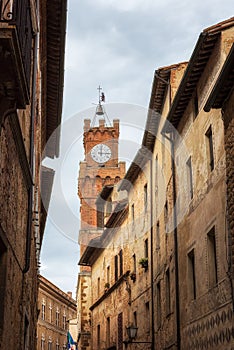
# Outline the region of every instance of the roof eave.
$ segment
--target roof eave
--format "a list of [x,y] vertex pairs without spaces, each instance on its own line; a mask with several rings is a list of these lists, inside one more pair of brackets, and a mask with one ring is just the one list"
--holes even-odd
[[183,77],[176,94],[172,103],[171,107],[167,116],[167,123],[169,122],[173,124],[174,125],[175,123],[173,118],[174,116],[175,111],[177,107],[182,94],[184,91],[190,75],[192,71],[195,62],[197,58],[205,38],[206,38],[208,34],[202,32],[200,35],[198,40],[188,64]]
[[222,108],[223,104],[233,89],[234,69],[234,44],[233,44],[227,57],[225,61],[221,71],[211,92],[207,101],[204,107],[204,111],[209,112],[211,108]]
[[58,157],[59,155],[60,132],[60,128],[62,113],[64,78],[64,67],[65,45],[66,28],[67,8],[67,0],[51,0],[47,2],[47,32],[46,36],[47,42],[47,104],[46,116],[47,118],[46,137],[47,144],[46,151],[46,155],[51,158]]
[[100,237],[96,237],[90,241],[88,246],[87,246],[80,259],[78,263],[78,265],[83,266],[92,266],[93,262],[95,259],[95,255],[102,251],[103,249],[101,246],[101,242]]

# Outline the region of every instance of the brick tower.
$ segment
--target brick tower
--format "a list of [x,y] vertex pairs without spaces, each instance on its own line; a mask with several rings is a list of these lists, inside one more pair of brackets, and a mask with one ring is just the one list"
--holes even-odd
[[[119,120],[113,120],[113,123],[111,124],[103,109],[102,101],[104,100],[104,94],[100,95],[99,101],[93,121],[89,119],[84,119],[84,128],[83,141],[85,156],[84,161],[80,162],[80,166],[78,182],[78,193],[80,200],[80,227],[79,234],[80,256],[81,258],[91,239],[95,238],[101,234],[103,230],[103,221],[101,225],[99,218],[102,213],[98,210],[96,201],[99,194],[104,186],[116,184],[119,180],[123,178],[125,174],[125,162],[118,162],[118,155],[119,127]],[[78,347],[84,350],[91,350],[90,340],[91,324],[89,309],[91,305],[91,268],[86,266],[81,266],[78,278],[77,295],[78,317],[79,330]],[[99,119],[97,123],[95,119]]]

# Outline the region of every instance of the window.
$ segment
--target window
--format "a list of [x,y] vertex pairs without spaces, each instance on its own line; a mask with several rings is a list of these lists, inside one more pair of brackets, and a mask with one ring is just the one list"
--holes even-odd
[[63,319],[63,329],[66,330],[66,315],[64,310]]
[[214,168],[214,158],[213,145],[213,141],[212,130],[211,126],[210,126],[206,133],[208,153],[208,159],[210,171],[212,171]]
[[42,310],[41,315],[42,320],[45,320],[45,308],[46,304],[45,306],[45,301],[43,298],[42,303],[42,307],[41,312]]
[[134,210],[134,204],[132,204],[131,209],[131,218],[133,226],[134,226],[135,215]]
[[119,273],[121,277],[123,274],[123,253],[122,248],[119,253]]
[[138,327],[137,326],[138,322],[137,321],[137,313],[138,312],[134,311],[133,316],[134,322],[134,326]]
[[209,287],[212,287],[217,284],[218,280],[217,267],[217,259],[216,246],[216,242],[215,227],[211,227],[213,228],[208,232],[207,236],[208,252],[208,259],[209,279]]
[[159,182],[158,170],[159,166],[158,168],[158,154],[155,159],[155,194],[159,193],[158,192],[158,180]]
[[97,349],[100,350],[100,343],[101,345],[100,336],[100,325],[98,325],[97,328]]
[[157,221],[156,230],[156,249],[160,249],[160,223],[161,222]]
[[115,273],[115,281],[119,280],[118,279],[118,255],[117,255],[114,257],[115,261],[114,259]]
[[52,323],[53,319],[52,314],[53,316],[53,310],[52,305],[50,302],[49,309],[49,313],[50,321],[48,322]]
[[194,115],[194,119],[196,118],[199,112],[198,104],[198,100],[197,91],[196,91],[194,96],[193,99],[193,107]]
[[119,350],[123,350],[123,314],[121,313],[119,314],[118,315],[118,323],[117,330],[118,340],[118,344],[117,349]]
[[165,228],[165,232],[167,232],[167,228],[168,218],[168,201],[166,200],[164,208],[164,218]]
[[145,239],[144,244],[144,257],[147,258],[148,258],[148,239]]
[[29,321],[26,315],[25,314],[24,321],[24,349],[27,350],[29,346]]
[[59,314],[59,309],[57,306],[56,313],[56,326],[59,327],[59,316],[60,312]]
[[136,273],[136,256],[134,253],[132,259],[133,257],[133,272]]
[[150,332],[150,311],[149,302],[146,302],[145,305],[145,313],[146,319],[145,317],[146,323],[146,331],[149,332]]
[[157,284],[156,290],[157,294],[157,327],[160,328],[161,326],[161,286],[159,281]]
[[190,251],[188,255],[188,291],[189,299],[196,299],[196,283],[195,266],[195,254],[194,249]]
[[41,341],[41,350],[45,350],[45,338],[43,333],[42,332]]
[[97,282],[97,292],[99,298],[100,295],[100,277],[98,277]]
[[110,283],[110,266],[108,266],[107,269],[107,283]]
[[170,284],[170,272],[169,267],[166,271],[166,315],[169,315],[171,311],[171,301]]
[[59,343],[57,338],[56,345],[56,350],[59,350]]
[[107,347],[111,346],[110,345],[110,317],[107,317],[106,330],[106,339]]
[[51,337],[49,337],[48,346],[48,350],[52,350],[52,342]]
[[147,188],[147,184],[145,184],[144,189],[144,211],[147,212],[148,197]]
[[186,163],[187,177],[188,189],[189,195],[189,199],[192,199],[193,197],[193,181],[192,166],[191,157],[189,157],[188,161]]

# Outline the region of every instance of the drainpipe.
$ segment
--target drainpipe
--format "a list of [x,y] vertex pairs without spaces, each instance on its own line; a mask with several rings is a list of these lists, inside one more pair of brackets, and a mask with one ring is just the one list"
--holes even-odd
[[177,345],[177,349],[180,350],[181,346],[180,322],[180,300],[179,279],[179,274],[178,253],[178,239],[177,222],[177,218],[176,197],[177,197],[176,190],[176,180],[175,159],[175,149],[174,145],[175,141],[175,135],[173,131],[172,131],[169,137],[164,132],[164,137],[171,142],[171,165],[172,171],[173,193],[173,214],[174,236],[174,241],[175,263],[175,290],[176,312],[176,325]]
[[[30,126],[30,154],[29,163],[31,171],[32,177],[34,180],[34,125],[35,113],[36,91],[37,66],[38,52],[38,45],[39,41],[38,34],[36,32],[34,42],[34,55],[33,64],[32,87],[31,109]],[[33,191],[34,185],[31,185],[28,191],[28,213],[27,224],[26,243],[25,266],[22,273],[27,273],[30,267],[31,247],[32,227],[33,205]]]

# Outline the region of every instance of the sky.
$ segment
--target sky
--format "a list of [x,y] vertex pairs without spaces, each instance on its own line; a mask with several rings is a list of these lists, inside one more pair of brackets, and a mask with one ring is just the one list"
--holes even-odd
[[189,60],[201,32],[208,27],[233,16],[233,0],[198,0],[194,1],[150,0],[68,0],[65,60],[65,73],[60,155],[58,159],[45,161],[45,165],[55,169],[55,176],[51,200],[41,253],[41,274],[64,291],[72,291],[75,298],[78,271],[79,251],[78,241],[79,223],[79,199],[77,195],[79,164],[84,158],[82,133],[84,118],[93,119],[98,98],[98,86],[101,86],[106,97],[105,109],[109,119],[120,119],[120,160],[124,160],[129,165],[141,143],[141,139],[146,119],[154,73],[157,68]]

